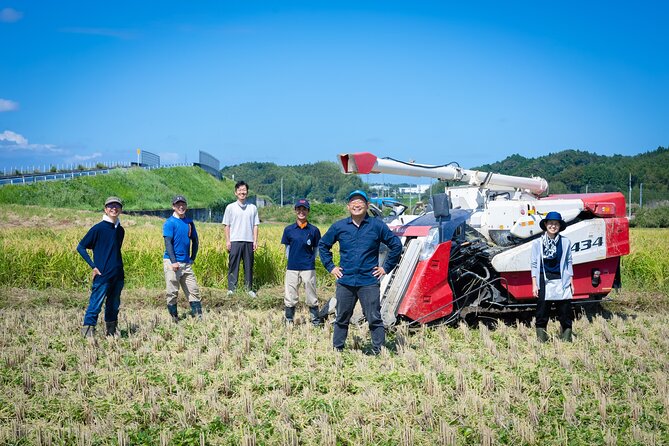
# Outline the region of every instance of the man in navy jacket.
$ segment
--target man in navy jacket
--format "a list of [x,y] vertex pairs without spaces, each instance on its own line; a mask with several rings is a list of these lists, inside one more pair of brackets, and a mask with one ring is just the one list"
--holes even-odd
[[[122,211],[122,201],[117,197],[111,196],[105,202],[103,220],[92,227],[78,244],[77,251],[92,269],[93,280],[92,289],[81,332],[84,337],[93,337],[99,314],[106,297],[105,313],[106,331],[107,336],[114,336],[116,332],[120,302],[120,295],[124,285],[124,270],[121,249],[124,238],[124,229],[120,224],[119,217]],[[93,255],[92,260],[87,251],[92,249]]]
[[310,210],[310,202],[306,199],[298,199],[295,203],[296,222],[285,227],[282,238],[281,243],[286,246],[287,262],[287,270],[285,276],[285,292],[284,297],[286,323],[293,323],[295,312],[295,307],[298,301],[298,291],[300,284],[304,283],[305,293],[305,299],[311,315],[312,324],[317,325],[322,324],[318,313],[317,284],[315,266],[317,247],[321,237],[320,230],[307,221]]
[[[397,265],[402,251],[401,243],[384,222],[378,219],[367,217],[368,197],[364,191],[355,190],[347,196],[349,217],[335,222],[328,230],[319,243],[319,249],[321,260],[324,266],[337,280],[336,296],[337,302],[336,307],[337,313],[333,334],[333,346],[338,351],[343,350],[347,336],[349,324],[356,302],[360,300],[363,313],[368,322],[372,340],[373,354],[379,354],[385,342],[385,331],[380,312],[380,279]],[[378,266],[380,243],[386,244],[390,251],[383,266]],[[340,266],[334,265],[331,247],[339,241]]]

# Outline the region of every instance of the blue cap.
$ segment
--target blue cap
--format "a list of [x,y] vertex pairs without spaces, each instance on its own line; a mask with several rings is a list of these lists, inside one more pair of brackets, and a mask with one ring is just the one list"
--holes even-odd
[[367,195],[364,191],[360,190],[353,190],[347,197],[347,202],[351,201],[354,197],[358,196],[364,199],[366,201],[364,202],[369,202],[368,196]]
[[185,197],[182,195],[177,195],[173,197],[172,201],[172,205],[176,205],[175,204],[180,201],[187,205],[187,201]]
[[546,231],[546,221],[551,220],[558,221],[560,224],[560,228],[559,233],[565,230],[567,226],[560,213],[555,211],[550,211],[552,212],[547,213],[543,220],[541,220],[539,224],[542,230]]
[[310,204],[308,200],[306,199],[298,199],[295,203],[294,208],[300,207],[300,206],[305,208],[308,210],[310,210]]

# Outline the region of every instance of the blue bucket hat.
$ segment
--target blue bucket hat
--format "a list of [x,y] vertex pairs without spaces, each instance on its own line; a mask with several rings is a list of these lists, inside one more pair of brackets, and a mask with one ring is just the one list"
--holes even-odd
[[347,202],[349,202],[355,197],[360,197],[366,201],[364,202],[369,202],[368,196],[367,195],[364,191],[360,190],[355,190],[348,194],[347,198]]
[[565,230],[567,226],[560,213],[555,211],[551,211],[541,220],[539,224],[541,229],[546,232],[546,222],[549,220],[554,220],[560,222],[560,228],[559,233]]

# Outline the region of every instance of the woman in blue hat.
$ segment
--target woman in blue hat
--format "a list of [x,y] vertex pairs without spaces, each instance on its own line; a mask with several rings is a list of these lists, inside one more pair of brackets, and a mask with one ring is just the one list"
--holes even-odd
[[553,302],[556,307],[561,328],[560,338],[571,343],[572,337],[572,325],[571,300],[573,296],[573,273],[571,247],[571,243],[568,238],[559,234],[567,227],[560,213],[554,211],[548,213],[540,223],[540,227],[544,232],[538,239],[533,240],[531,255],[531,270],[533,294],[537,297],[536,318],[536,331],[538,340],[545,343],[548,339],[548,334],[546,330],[549,318],[549,311]]

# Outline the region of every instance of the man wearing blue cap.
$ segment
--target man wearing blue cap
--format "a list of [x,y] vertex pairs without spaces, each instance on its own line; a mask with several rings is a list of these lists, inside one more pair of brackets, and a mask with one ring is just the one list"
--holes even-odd
[[[402,251],[402,244],[383,221],[368,217],[368,196],[363,190],[355,190],[347,196],[349,217],[335,222],[328,230],[319,243],[319,249],[321,260],[325,268],[337,279],[336,298],[336,317],[333,334],[333,347],[338,351],[342,351],[347,337],[349,324],[356,302],[360,300],[363,313],[368,322],[372,340],[373,354],[379,354],[385,342],[385,331],[380,312],[380,279],[397,265]],[[379,248],[381,243],[385,244],[390,250],[383,266],[379,266]],[[334,265],[331,247],[339,241],[340,266]]]
[[316,289],[316,273],[315,268],[316,248],[321,238],[320,230],[307,221],[310,210],[310,202],[305,199],[300,199],[295,202],[296,223],[286,226],[283,233],[281,243],[286,246],[287,262],[287,270],[285,276],[285,295],[284,299],[286,324],[293,323],[295,309],[298,299],[298,291],[300,284],[304,283],[306,297],[305,299],[311,315],[311,320],[314,325],[319,325],[321,321],[318,312],[318,303]]
[[187,199],[182,195],[177,195],[172,199],[173,214],[165,222],[163,226],[163,233],[165,248],[163,259],[163,266],[166,284],[166,296],[168,312],[174,322],[179,322],[177,299],[180,286],[190,304],[192,316],[202,319],[202,308],[199,288],[192,267],[197,255],[199,246],[199,238],[193,220],[186,216],[187,208]]

